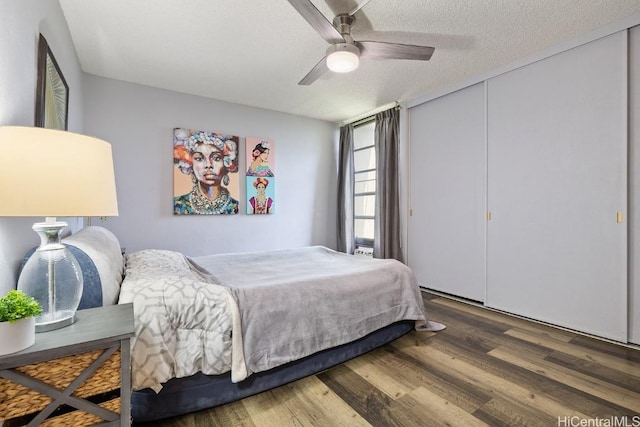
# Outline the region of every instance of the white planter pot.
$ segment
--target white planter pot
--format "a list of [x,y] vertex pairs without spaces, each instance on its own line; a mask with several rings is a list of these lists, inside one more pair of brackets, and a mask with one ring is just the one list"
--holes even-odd
[[29,347],[35,343],[35,316],[18,320],[14,323],[6,322],[0,322],[0,355],[4,355],[20,351]]

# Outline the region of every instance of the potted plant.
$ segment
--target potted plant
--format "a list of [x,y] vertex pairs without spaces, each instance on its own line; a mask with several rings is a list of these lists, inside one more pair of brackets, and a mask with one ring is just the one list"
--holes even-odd
[[34,344],[35,340],[35,317],[42,313],[42,307],[35,299],[18,290],[10,290],[5,297],[0,298],[0,355],[10,354],[24,349]]

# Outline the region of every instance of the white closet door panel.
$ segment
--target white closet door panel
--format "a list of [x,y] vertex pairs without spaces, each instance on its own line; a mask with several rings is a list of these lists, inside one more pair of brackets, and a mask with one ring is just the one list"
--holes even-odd
[[[488,227],[487,305],[496,308],[619,341],[627,341],[626,229],[626,35],[619,33],[562,53],[492,79],[488,83],[488,202],[492,217]],[[617,212],[622,212],[625,217],[624,223],[617,223]]]
[[629,30],[629,95],[629,115],[630,121],[629,125],[630,169],[630,181],[629,196],[630,208],[633,215],[630,219],[629,229],[630,233],[629,252],[630,263],[629,268],[630,275],[629,280],[629,341],[636,344],[640,344],[640,25]]
[[422,286],[479,301],[484,301],[485,285],[485,251],[486,165],[484,84],[481,83],[409,109],[411,151],[410,204],[413,213],[409,220],[408,247],[408,263],[415,273]]

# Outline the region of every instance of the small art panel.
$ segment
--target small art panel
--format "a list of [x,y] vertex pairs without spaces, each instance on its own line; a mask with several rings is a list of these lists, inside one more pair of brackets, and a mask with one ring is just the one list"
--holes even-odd
[[254,177],[246,176],[246,183],[247,205],[247,214],[270,214],[275,212],[274,194],[275,182],[275,178],[271,177]]
[[246,156],[246,184],[247,214],[270,214],[275,212],[275,183],[276,179],[275,168],[275,143],[270,140],[261,138],[247,137],[245,142]]
[[239,209],[238,144],[240,137],[214,132],[180,128],[175,128],[173,138],[174,166],[174,191],[173,206],[175,215],[201,215],[224,214],[237,214]]

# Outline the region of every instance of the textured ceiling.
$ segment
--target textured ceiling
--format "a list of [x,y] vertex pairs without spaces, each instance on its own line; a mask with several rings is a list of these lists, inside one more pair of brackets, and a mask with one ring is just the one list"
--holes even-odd
[[[328,45],[286,0],[60,0],[83,71],[97,75],[252,106],[336,122],[352,118],[394,101],[407,101],[464,81],[582,34],[640,12],[640,0],[372,0],[356,13],[352,33],[355,39],[429,45],[436,48],[431,61],[381,60],[362,61],[358,70],[348,74],[327,73],[310,86],[298,86],[298,82],[324,55]],[[335,14],[351,10],[357,3],[353,0],[311,0],[330,21]]]

